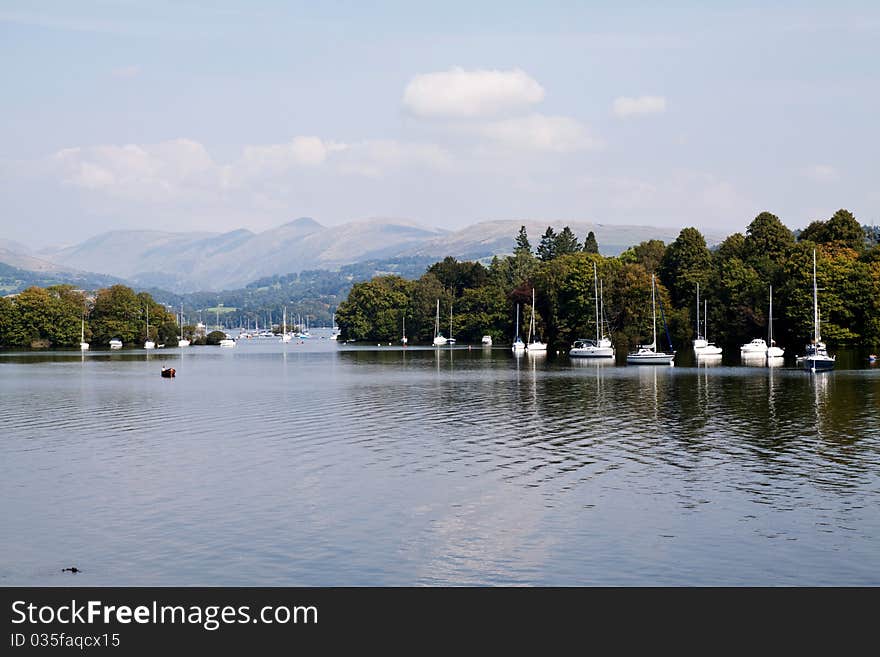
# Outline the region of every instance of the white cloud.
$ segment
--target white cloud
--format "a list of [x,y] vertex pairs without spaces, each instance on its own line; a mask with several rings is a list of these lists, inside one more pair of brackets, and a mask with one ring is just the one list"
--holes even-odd
[[838,181],[840,177],[838,171],[832,166],[819,164],[810,166],[803,170],[802,174],[809,179],[815,182],[822,183],[829,183]]
[[620,118],[650,114],[663,113],[666,109],[666,98],[658,96],[643,96],[638,98],[630,97],[618,97],[613,102],[613,113]]
[[448,71],[416,75],[408,84],[403,94],[403,106],[413,115],[425,118],[469,118],[493,116],[532,105],[544,99],[544,91],[540,84],[522,70],[475,70],[467,71],[461,68],[454,68]]
[[339,155],[337,167],[340,172],[378,178],[391,171],[409,167],[417,167],[438,170],[448,170],[452,164],[452,156],[448,151],[434,144],[401,142],[393,140],[369,140],[350,145]]
[[569,117],[534,114],[526,117],[506,119],[484,124],[476,128],[480,134],[504,146],[519,150],[543,151],[561,153],[595,149],[601,147],[601,142],[593,136],[585,125]]
[[283,173],[297,166],[314,167],[324,164],[329,154],[347,149],[345,144],[336,142],[326,141],[314,136],[297,136],[287,143],[255,146],[245,146],[243,154],[243,164],[249,175],[254,176]]
[[106,145],[93,147],[65,149],[54,154],[51,159],[64,184],[91,190],[99,190],[111,195],[136,200],[166,200],[176,196],[182,187],[189,187],[211,185],[218,173],[218,169],[203,146],[197,142],[185,139],[177,139],[150,145]]

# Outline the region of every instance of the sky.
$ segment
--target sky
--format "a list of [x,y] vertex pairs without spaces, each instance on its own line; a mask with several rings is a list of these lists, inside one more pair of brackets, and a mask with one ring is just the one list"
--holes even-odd
[[743,230],[759,211],[769,210],[794,229],[846,207],[863,223],[880,223],[880,4],[873,2],[797,3],[651,2],[262,2],[130,0],[0,1],[0,237],[35,247],[71,244],[108,230],[143,229],[186,231],[264,230],[305,215],[327,225],[375,217],[406,218],[430,227],[456,229],[484,220],[526,219],[686,227],[725,233]]

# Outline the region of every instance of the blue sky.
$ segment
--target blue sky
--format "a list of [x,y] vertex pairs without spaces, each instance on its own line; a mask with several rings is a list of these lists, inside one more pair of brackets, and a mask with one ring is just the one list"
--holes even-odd
[[304,215],[328,224],[379,216],[408,218],[429,226],[456,228],[484,219],[536,219],[688,226],[727,233],[742,229],[765,208],[796,228],[846,206],[864,223],[880,223],[880,129],[880,11],[876,3],[653,3],[381,2],[377,3],[221,2],[17,2],[0,2],[0,63],[3,73],[0,136],[2,236],[35,246],[74,242],[108,229],[261,230]]

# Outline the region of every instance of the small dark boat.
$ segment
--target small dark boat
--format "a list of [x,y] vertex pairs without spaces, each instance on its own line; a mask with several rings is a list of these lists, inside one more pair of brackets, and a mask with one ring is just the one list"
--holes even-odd
[[176,374],[176,370],[173,368],[162,368],[161,373],[162,378],[174,378]]

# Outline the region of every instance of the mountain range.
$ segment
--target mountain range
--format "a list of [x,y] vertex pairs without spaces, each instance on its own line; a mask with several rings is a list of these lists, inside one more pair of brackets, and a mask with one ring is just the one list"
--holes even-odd
[[[106,232],[69,247],[36,251],[7,240],[0,240],[0,262],[23,269],[94,272],[124,279],[143,287],[158,287],[177,292],[239,288],[261,277],[318,269],[329,269],[368,260],[418,256],[440,258],[451,256],[461,259],[485,259],[512,252],[515,236],[524,224],[534,249],[548,225],[558,232],[567,224],[582,241],[589,231],[594,231],[602,254],[615,255],[644,240],[659,239],[668,243],[677,237],[679,229],[637,225],[620,225],[549,220],[522,220],[483,221],[458,230],[428,228],[406,219],[376,218],[327,227],[310,218],[301,218],[259,233],[243,229],[221,233],[199,232],[169,232],[146,230],[121,230]],[[709,246],[721,241],[725,236],[706,234]]]

